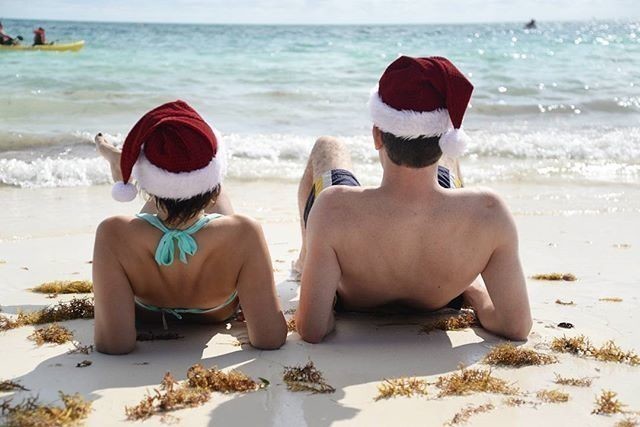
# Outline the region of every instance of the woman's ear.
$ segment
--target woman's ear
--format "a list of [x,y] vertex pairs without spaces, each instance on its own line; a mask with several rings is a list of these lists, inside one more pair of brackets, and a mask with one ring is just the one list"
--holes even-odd
[[374,126],[372,128],[372,134],[374,142],[375,148],[376,150],[380,150],[383,146],[382,137],[382,133],[378,127]]

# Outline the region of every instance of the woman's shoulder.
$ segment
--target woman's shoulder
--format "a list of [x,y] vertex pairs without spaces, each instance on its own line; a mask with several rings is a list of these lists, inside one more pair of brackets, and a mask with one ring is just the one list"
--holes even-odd
[[144,222],[139,218],[135,216],[127,215],[116,215],[114,216],[108,217],[101,221],[98,226],[96,233],[107,232],[109,233],[118,232],[122,230],[129,229],[129,230],[133,227],[137,227]]
[[234,231],[243,232],[254,230],[254,231],[261,230],[261,226],[257,220],[247,216],[239,214],[232,214],[230,215],[226,215],[220,216],[214,219],[210,220],[209,225]]

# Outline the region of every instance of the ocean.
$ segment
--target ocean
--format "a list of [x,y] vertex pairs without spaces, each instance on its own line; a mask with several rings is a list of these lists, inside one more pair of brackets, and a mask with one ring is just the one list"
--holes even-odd
[[119,145],[141,114],[165,101],[185,99],[223,134],[229,157],[229,178],[241,180],[298,180],[308,153],[316,137],[327,134],[342,137],[352,149],[356,170],[364,183],[375,184],[382,173],[371,140],[371,126],[366,105],[369,93],[386,66],[399,55],[428,56],[448,56],[473,82],[475,89],[464,123],[472,142],[462,162],[466,183],[481,184],[496,182],[568,182],[578,185],[611,184],[640,185],[640,22],[540,22],[537,30],[523,30],[523,23],[477,24],[470,25],[282,26],[130,24],[3,20],[6,32],[30,40],[33,27],[44,26],[49,40],[62,41],[86,40],[85,48],[77,53],[0,51],[0,185],[28,188],[100,185],[111,181],[107,166],[97,155],[91,143],[94,133],[103,132]]

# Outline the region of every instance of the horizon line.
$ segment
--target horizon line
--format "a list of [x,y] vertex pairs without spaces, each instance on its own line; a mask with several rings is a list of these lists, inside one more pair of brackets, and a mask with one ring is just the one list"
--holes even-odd
[[103,20],[62,19],[42,18],[28,18],[2,17],[0,20],[31,21],[60,22],[87,23],[112,24],[142,24],[165,25],[232,25],[255,26],[396,26],[401,25],[410,26],[433,25],[461,25],[494,24],[521,24],[533,19],[538,23],[566,23],[589,22],[633,22],[640,18],[617,18],[603,19],[594,17],[586,19],[567,19],[539,20],[535,18],[529,18],[529,20],[516,21],[512,20],[480,21],[428,22],[403,22],[385,23],[373,22],[369,23],[359,22],[350,23],[346,22],[335,23],[327,22],[312,23],[308,22],[295,23],[289,22],[218,22],[157,21],[115,20]]

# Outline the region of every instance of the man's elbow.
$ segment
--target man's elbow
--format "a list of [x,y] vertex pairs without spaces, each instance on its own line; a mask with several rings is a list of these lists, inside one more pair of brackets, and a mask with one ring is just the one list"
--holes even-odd
[[326,335],[326,331],[324,331],[320,328],[316,326],[312,325],[307,325],[306,322],[301,322],[297,321],[297,331],[301,338],[305,341],[312,344],[317,344],[323,341],[323,340]]
[[530,316],[518,322],[511,322],[505,329],[501,335],[511,340],[516,341],[526,341],[532,328],[532,320]]

